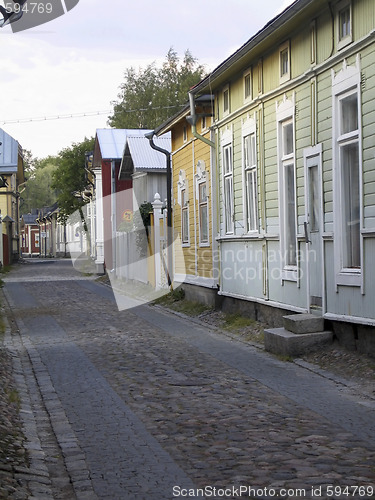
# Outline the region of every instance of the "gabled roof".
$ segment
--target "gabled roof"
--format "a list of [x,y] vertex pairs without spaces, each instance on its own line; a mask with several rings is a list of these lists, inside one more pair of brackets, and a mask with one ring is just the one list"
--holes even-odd
[[[132,135],[127,137],[127,145],[129,149],[129,152],[132,158],[135,170],[142,169],[166,169],[166,159],[164,154],[155,150],[150,147],[149,141],[146,137],[134,136]],[[152,138],[155,145],[170,152],[171,150],[171,134],[169,133],[162,136]]]
[[[166,158],[164,154],[151,148],[149,141],[145,136],[145,131],[143,131],[143,135],[129,135],[126,140],[119,175],[123,178],[128,177],[133,173],[139,171],[145,172],[154,171],[166,171]],[[159,137],[154,136],[153,141],[155,145],[171,153],[171,134],[167,133]]]
[[26,214],[22,215],[23,224],[30,225],[37,225],[37,224],[36,220],[37,216],[36,214]]
[[97,129],[96,133],[96,137],[101,151],[101,156],[103,160],[118,160],[122,159],[126,139],[128,135],[137,136],[144,136],[145,133],[149,132],[149,130],[135,129]]
[[18,169],[18,161],[19,145],[17,141],[3,130],[0,127],[0,173],[16,173]]

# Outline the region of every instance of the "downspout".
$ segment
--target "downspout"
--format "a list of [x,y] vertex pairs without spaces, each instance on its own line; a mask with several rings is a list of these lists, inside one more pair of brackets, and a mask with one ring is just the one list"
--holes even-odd
[[153,138],[155,134],[153,130],[151,133],[144,134],[149,141],[150,147],[155,150],[162,153],[166,156],[167,185],[167,274],[168,286],[171,287],[172,285],[172,281],[171,277],[172,271],[172,250],[171,252],[172,244],[172,192],[171,194],[172,186],[171,156],[171,154],[169,151],[158,146],[153,142]]
[[[116,165],[115,160],[111,160],[111,198],[112,226],[111,230],[112,236],[112,270],[116,271],[116,252],[117,252],[116,243],[116,228],[117,224],[116,201],[116,177],[115,173]],[[115,271],[115,276],[117,275]]]
[[188,122],[191,126],[192,133],[194,137],[200,140],[210,146],[214,148],[216,144],[212,141],[199,134],[196,129],[196,125],[197,117],[195,111],[195,96],[190,91],[189,93],[190,115],[190,116],[186,118]]

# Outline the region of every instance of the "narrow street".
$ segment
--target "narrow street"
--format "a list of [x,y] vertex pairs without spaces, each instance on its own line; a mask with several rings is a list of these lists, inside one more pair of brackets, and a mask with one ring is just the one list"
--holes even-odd
[[119,312],[110,288],[74,270],[70,261],[36,261],[17,265],[4,278],[10,326],[9,339],[21,360],[30,411],[23,413],[33,475],[28,484],[32,497],[37,499],[84,500],[161,500],[181,497],[204,498],[197,488],[205,488],[206,498],[271,498],[372,498],[375,487],[375,401],[363,398],[337,383],[291,363],[284,362],[250,345],[234,340],[154,306],[143,306]]

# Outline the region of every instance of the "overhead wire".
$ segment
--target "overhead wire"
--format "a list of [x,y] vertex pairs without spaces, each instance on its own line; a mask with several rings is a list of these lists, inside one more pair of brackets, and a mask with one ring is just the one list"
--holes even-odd
[[[61,115],[44,116],[24,118],[0,120],[1,125],[11,124],[38,122],[55,120],[91,117],[99,115],[109,114],[113,110],[105,110],[103,111],[92,111],[88,112],[72,113]],[[185,106],[185,104],[181,105],[162,106],[144,108],[132,109],[121,109],[121,112],[126,113],[145,112],[145,111],[165,109],[172,109],[181,108]]]

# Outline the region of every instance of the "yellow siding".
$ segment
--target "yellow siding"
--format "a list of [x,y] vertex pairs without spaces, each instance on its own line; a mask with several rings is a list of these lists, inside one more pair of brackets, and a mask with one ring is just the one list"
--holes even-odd
[[[178,189],[179,171],[184,170],[188,182],[189,200],[189,231],[190,241],[188,246],[176,247],[175,254],[175,273],[188,275],[194,277],[212,278],[213,274],[212,257],[212,230],[211,226],[212,216],[210,202],[211,198],[210,169],[210,147],[202,141],[195,139],[192,135],[190,125],[183,119],[172,128],[172,153],[173,183],[173,219],[175,238],[181,239],[182,227],[181,217],[182,213],[181,207],[178,202]],[[199,160],[204,161],[206,169],[208,193],[209,240],[209,246],[199,246],[199,205],[195,190],[195,169]],[[202,130],[200,121],[197,125],[198,132],[210,137],[207,129]],[[184,127],[186,127],[186,139],[184,142]],[[209,118],[206,126],[210,125]]]

